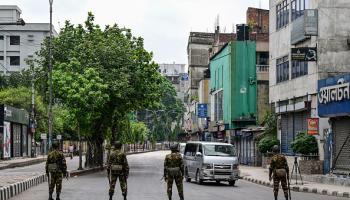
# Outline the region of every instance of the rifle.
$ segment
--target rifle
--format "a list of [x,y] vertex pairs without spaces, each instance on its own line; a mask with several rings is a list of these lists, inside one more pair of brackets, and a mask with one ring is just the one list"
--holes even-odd
[[290,185],[290,181],[289,172],[287,172],[287,176],[288,186],[288,195],[289,193],[288,197],[289,195],[289,200],[291,200],[291,194]]

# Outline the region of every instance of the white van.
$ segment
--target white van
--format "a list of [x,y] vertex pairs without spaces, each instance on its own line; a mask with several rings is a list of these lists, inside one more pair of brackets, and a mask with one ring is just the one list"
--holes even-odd
[[188,142],[186,145],[184,154],[185,176],[187,182],[190,182],[193,178],[197,183],[201,184],[205,181],[216,181],[218,184],[222,181],[227,181],[230,185],[234,186],[236,182],[239,178],[240,173],[238,163],[238,159],[235,152],[234,146],[230,144],[225,143],[203,142]]

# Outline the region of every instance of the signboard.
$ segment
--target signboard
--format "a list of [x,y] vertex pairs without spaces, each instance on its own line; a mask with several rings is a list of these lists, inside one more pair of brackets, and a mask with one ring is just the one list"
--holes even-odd
[[314,9],[308,9],[304,11],[304,32],[306,36],[318,36],[318,10]]
[[4,121],[3,139],[4,143],[3,144],[3,158],[10,158],[11,154],[11,135],[10,122],[8,122]]
[[303,47],[299,48],[292,48],[291,51],[291,57],[292,61],[306,61],[308,62],[317,61],[317,48],[315,47]]
[[188,81],[189,79],[188,73],[183,73],[181,77],[181,80],[184,81]]
[[47,138],[47,134],[41,134],[41,138],[42,140],[46,140]]
[[57,137],[57,140],[62,140],[62,135],[57,135],[56,139]]
[[326,117],[345,116],[350,115],[350,74],[324,79],[318,81],[318,115],[321,117]]
[[207,104],[198,104],[198,118],[206,118],[208,113],[207,110],[208,112],[208,108]]
[[318,133],[319,129],[319,119],[317,118],[309,118],[308,121],[308,134],[311,135],[318,135],[319,131]]

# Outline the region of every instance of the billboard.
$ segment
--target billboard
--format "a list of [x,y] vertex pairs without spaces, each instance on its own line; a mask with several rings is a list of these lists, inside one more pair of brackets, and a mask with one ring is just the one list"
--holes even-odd
[[326,117],[345,116],[350,115],[350,74],[338,76],[320,80],[318,82],[318,115],[321,117]]
[[317,48],[315,47],[301,47],[297,48],[292,48],[291,51],[291,57],[292,61],[306,61],[308,62],[317,61]]
[[4,131],[3,138],[3,158],[10,158],[11,154],[11,135],[10,122],[8,122],[4,121],[4,129],[3,133]]
[[311,135],[318,135],[319,133],[319,119],[317,118],[309,118],[308,121],[308,134]]

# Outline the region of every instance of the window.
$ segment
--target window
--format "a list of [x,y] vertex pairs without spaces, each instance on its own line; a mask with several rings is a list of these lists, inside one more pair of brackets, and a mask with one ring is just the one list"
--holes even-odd
[[20,37],[18,36],[10,36],[10,45],[20,45]]
[[197,149],[197,144],[187,144],[185,148],[185,156],[195,156]]
[[0,56],[0,60],[4,60],[4,56]]
[[20,57],[18,56],[10,56],[10,66],[19,66],[20,64]]
[[308,62],[302,61],[292,61],[292,78],[295,78],[309,74],[308,73]]
[[223,120],[223,92],[222,90],[220,91],[219,92],[215,94],[215,121],[219,121]]
[[0,35],[0,40],[4,40],[4,36],[2,35]]
[[276,66],[276,77],[277,83],[289,80],[289,63],[288,56],[284,56],[283,58],[277,59]]
[[289,23],[289,11],[288,4],[287,0],[285,0],[281,2],[281,3],[276,6],[276,26],[277,30],[283,27]]
[[291,1],[291,5],[292,21],[293,21],[298,18],[298,17],[303,16],[304,12],[305,9],[309,9],[309,0],[293,0]]

